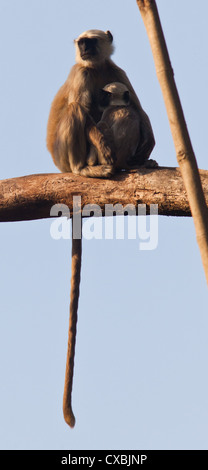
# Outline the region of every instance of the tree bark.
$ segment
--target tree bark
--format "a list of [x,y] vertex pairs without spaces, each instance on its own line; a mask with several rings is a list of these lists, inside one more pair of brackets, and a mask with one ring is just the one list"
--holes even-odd
[[[88,178],[77,176],[71,173],[59,174],[42,174],[32,175],[4,180],[0,181],[0,222],[31,220],[46,218],[50,218],[50,211],[52,206],[56,204],[63,204],[67,205],[70,211],[70,217],[73,213],[73,195],[81,195],[81,209],[88,204],[98,204],[102,211],[102,215],[105,215],[105,205],[110,203],[114,205],[118,203],[124,205],[133,204],[137,210],[138,204],[146,204],[148,213],[151,204],[158,204],[158,212],[160,215],[173,216],[191,216],[191,213],[186,192],[179,168],[173,168],[160,167],[152,169],[146,169],[142,168],[138,170],[129,172],[121,172],[115,175],[114,178],[106,180],[102,179]],[[208,204],[208,171],[204,170],[200,170],[201,179]]]
[[136,0],[146,29],[153,55],[157,76],[161,87],[170,125],[171,130],[176,152],[177,160],[180,167],[182,176],[187,193],[192,214],[195,226],[197,240],[199,247],[206,278],[208,284],[208,215],[206,203],[201,184],[197,163],[187,128],[179,96],[175,82],[174,75],[169,56],[155,0]]

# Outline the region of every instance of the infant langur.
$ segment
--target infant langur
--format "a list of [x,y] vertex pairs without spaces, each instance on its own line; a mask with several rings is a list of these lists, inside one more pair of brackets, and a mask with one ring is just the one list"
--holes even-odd
[[[119,82],[114,82],[109,84],[108,84],[100,91],[99,102],[100,107],[103,111],[101,119],[97,126],[106,136],[114,151],[115,159],[114,168],[118,170],[124,169],[127,170],[138,167],[142,165],[146,167],[153,167],[158,165],[154,160],[148,160],[149,156],[149,152],[141,156],[141,152],[137,153],[140,148],[141,140],[141,118],[139,112],[130,100],[130,94],[127,86]],[[95,164],[96,158],[97,158],[96,149],[93,149],[89,158],[89,164]]]

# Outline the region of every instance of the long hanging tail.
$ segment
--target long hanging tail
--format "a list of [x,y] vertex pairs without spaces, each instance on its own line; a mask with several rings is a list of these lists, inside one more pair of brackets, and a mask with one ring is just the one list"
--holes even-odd
[[72,260],[71,281],[70,304],[70,312],[69,323],[68,338],[67,355],[66,364],[65,379],[63,399],[63,410],[64,418],[66,422],[70,427],[74,427],[75,423],[75,417],[72,410],[72,391],[73,379],[74,363],[75,349],[76,337],[77,317],[78,307],[79,293],[80,281],[81,267],[82,245],[82,239],[73,239],[73,223],[72,221]]

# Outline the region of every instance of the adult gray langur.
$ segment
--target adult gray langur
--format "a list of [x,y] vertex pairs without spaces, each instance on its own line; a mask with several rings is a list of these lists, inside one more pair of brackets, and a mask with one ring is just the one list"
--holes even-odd
[[[100,121],[102,112],[99,107],[99,90],[112,82],[121,82],[128,88],[131,102],[140,115],[140,140],[136,155],[141,163],[148,158],[155,144],[155,140],[149,118],[143,109],[137,96],[125,72],[114,63],[110,58],[113,52],[113,37],[110,31],[105,32],[98,30],[90,30],[83,33],[75,40],[76,56],[76,63],[72,68],[66,81],[56,95],[52,103],[47,126],[47,146],[57,167],[63,172],[71,172],[82,176],[108,178],[113,174],[113,152],[103,133],[95,125]],[[90,156],[92,146],[96,147],[98,155],[98,162],[94,163]]]

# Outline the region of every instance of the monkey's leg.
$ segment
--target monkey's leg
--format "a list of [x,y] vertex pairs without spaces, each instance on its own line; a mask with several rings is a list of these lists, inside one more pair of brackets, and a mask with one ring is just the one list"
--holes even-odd
[[72,259],[71,282],[70,305],[70,314],[69,323],[68,338],[67,355],[66,364],[65,379],[63,399],[63,410],[64,418],[66,422],[70,427],[74,427],[75,423],[75,418],[72,409],[72,392],[73,378],[74,364],[75,350],[76,336],[77,318],[79,294],[81,267],[82,245],[82,239],[77,239],[73,238],[73,221],[72,223]]
[[[67,129],[68,133],[67,138],[67,145],[68,153],[67,157],[69,162],[71,171],[75,174],[90,177],[107,178],[111,177],[114,171],[113,170],[111,155],[111,149],[105,145],[105,140],[103,135],[96,127],[91,117],[87,115],[84,109],[77,103],[71,103],[68,108],[67,125]],[[92,166],[87,164],[87,142],[89,142],[101,151],[101,150],[109,156],[109,160],[104,162],[106,164]]]
[[133,160],[136,160],[139,165],[142,165],[148,160],[151,153],[155,145],[155,141],[150,122],[148,117],[144,111],[143,112],[143,118],[141,122],[141,139],[140,141],[134,157]]

